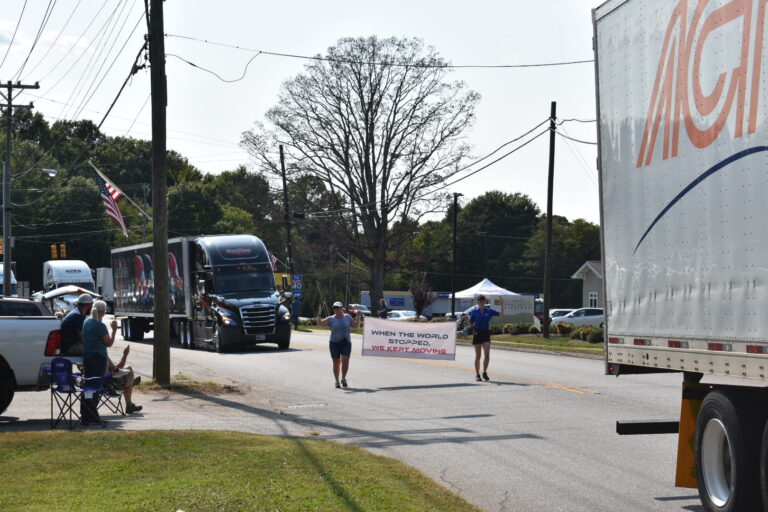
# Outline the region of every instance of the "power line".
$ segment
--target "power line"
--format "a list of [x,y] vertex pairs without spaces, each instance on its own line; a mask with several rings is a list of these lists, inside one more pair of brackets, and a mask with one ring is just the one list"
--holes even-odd
[[213,75],[217,78],[223,82],[228,83],[232,83],[240,81],[244,79],[246,75],[248,67],[254,59],[260,55],[260,52],[258,52],[247,62],[240,77],[235,79],[225,79],[215,72],[204,67],[198,65],[186,59],[175,54],[166,53],[166,57],[174,57],[194,67]]
[[[549,117],[533,127],[529,130],[521,135],[502,144],[491,152],[463,167],[454,171],[453,176],[470,168],[482,161],[489,158],[505,147],[518,141],[523,139],[544,124],[549,123]],[[322,217],[328,214],[356,211],[351,208],[341,208],[343,209],[321,211],[317,212],[307,212],[308,215],[315,217]],[[454,182],[455,183],[480,171],[508,156],[520,148],[516,148],[498,159],[483,167]],[[448,184],[434,190],[432,190],[421,196],[414,198],[417,200],[422,198],[450,185]],[[368,204],[359,205],[360,208],[375,205],[383,201],[379,200]],[[542,134],[535,136],[530,142]]]
[[56,37],[53,42],[49,45],[48,49],[42,57],[38,62],[27,74],[23,79],[24,80],[36,70],[42,63],[47,57],[55,46],[58,41],[79,7],[82,0],[78,0],[77,3],[64,24],[58,33]]
[[597,142],[587,141],[568,136],[560,132],[554,132],[556,133],[562,137],[578,143],[590,145],[598,145],[598,143]]
[[150,92],[133,120],[128,128],[125,133],[126,137],[129,134],[137,120],[143,111],[146,106],[146,105],[151,97],[151,92]]
[[13,46],[18,29],[23,17],[27,4],[27,0],[25,0],[20,15],[13,33],[13,35],[4,55],[1,63],[0,61],[0,69],[3,65],[4,64],[12,46]]
[[563,119],[558,123],[558,126],[568,122],[589,123],[595,123],[597,119],[583,119],[571,118],[569,119]]
[[24,61],[19,69],[13,76],[16,77],[20,77],[23,70],[27,64],[36,46],[39,41],[40,37],[48,22],[55,7],[57,0],[49,0],[43,19],[33,42],[32,46],[29,51]]
[[485,65],[473,65],[427,64],[379,61],[363,61],[348,59],[338,59],[320,56],[321,55],[311,56],[269,51],[249,48],[236,45],[211,41],[210,40],[175,34],[165,34],[166,37],[184,39],[212,45],[224,47],[273,56],[309,60],[350,64],[418,68],[466,69],[467,68],[520,68],[543,67],[562,66],[578,64],[593,63],[593,59],[543,63],[519,64]]

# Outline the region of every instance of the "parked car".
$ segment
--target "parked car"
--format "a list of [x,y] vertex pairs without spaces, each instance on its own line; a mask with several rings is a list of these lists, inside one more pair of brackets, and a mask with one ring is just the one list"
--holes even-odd
[[[387,316],[388,320],[401,321],[416,321],[416,315],[415,311],[403,310],[397,310],[395,311],[390,311]],[[424,316],[422,314],[419,318],[420,321],[425,321],[428,319]]]
[[370,310],[366,305],[360,304],[350,304],[347,310],[350,314],[355,315],[359,313],[365,316],[370,316],[373,314]]
[[576,326],[588,326],[603,327],[604,319],[603,308],[579,308],[565,315],[551,318],[551,325],[555,325],[560,322],[567,323]]
[[555,309],[551,309],[549,310],[549,314],[550,318],[559,317],[564,316],[571,312],[575,311],[575,308],[559,308]]

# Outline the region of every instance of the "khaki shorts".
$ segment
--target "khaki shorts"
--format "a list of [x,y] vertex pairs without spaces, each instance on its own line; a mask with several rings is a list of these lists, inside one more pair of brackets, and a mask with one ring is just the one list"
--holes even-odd
[[116,389],[123,390],[127,386],[129,377],[132,371],[125,369],[120,369],[112,374],[111,381]]

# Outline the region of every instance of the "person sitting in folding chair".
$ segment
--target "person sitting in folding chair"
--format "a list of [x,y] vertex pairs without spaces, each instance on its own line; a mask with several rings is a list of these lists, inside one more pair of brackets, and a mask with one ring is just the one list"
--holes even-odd
[[141,411],[143,407],[132,402],[132,389],[139,384],[141,380],[140,376],[136,377],[131,366],[126,367],[127,359],[130,349],[130,344],[124,348],[122,357],[118,363],[114,364],[111,359],[108,359],[108,372],[112,374],[111,383],[107,386],[113,386],[117,389],[122,391],[126,401],[126,407],[125,412],[128,414]]
[[[108,332],[107,327],[102,321],[106,311],[106,303],[102,301],[95,301],[91,312],[91,316],[83,322],[83,365],[85,378],[105,376],[108,369],[108,360],[107,347],[111,347],[114,343],[118,323],[113,319],[111,323],[111,336]],[[98,413],[99,396],[97,395],[92,397],[83,397],[81,401],[81,418],[84,425],[95,423],[104,424]]]

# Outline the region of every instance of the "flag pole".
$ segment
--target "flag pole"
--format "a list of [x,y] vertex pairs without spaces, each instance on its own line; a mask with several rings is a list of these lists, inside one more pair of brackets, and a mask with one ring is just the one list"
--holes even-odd
[[[151,221],[152,219],[150,215],[149,215],[143,210],[128,196],[121,190],[113,184],[111,185],[115,186],[119,190],[122,196],[126,199],[146,218]],[[87,161],[91,167],[100,175],[106,180],[110,183],[113,183],[108,180],[104,174],[95,166],[91,160]]]

